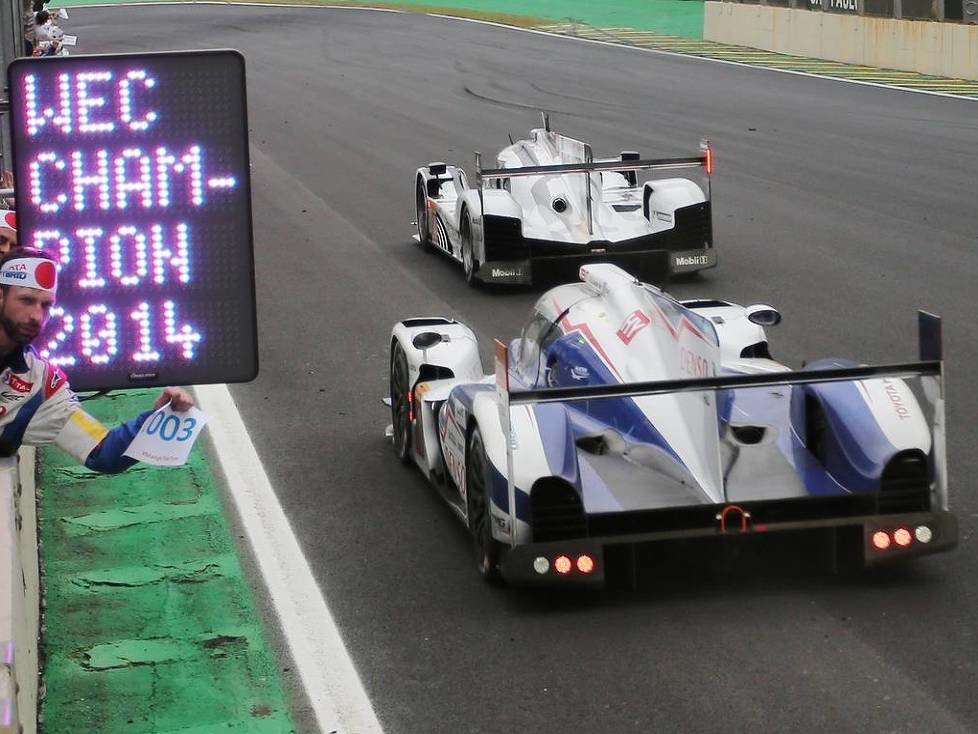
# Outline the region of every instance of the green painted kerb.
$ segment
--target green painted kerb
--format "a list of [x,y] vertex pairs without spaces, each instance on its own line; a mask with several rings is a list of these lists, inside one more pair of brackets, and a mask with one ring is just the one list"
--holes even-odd
[[[219,732],[282,734],[295,731],[285,703],[277,664],[263,636],[250,589],[244,579],[211,471],[199,445],[185,468],[163,469],[140,465],[119,476],[101,476],[88,471],[58,449],[43,450],[39,472],[46,631],[43,642],[45,700],[41,709],[44,734],[113,733],[196,734]],[[86,402],[84,407],[110,426],[151,406],[156,392],[135,391]]]
[[406,7],[422,5],[438,5],[450,8],[472,10],[486,14],[497,13],[538,17],[558,22],[578,22],[597,27],[626,27],[642,30],[653,30],[664,34],[692,38],[703,38],[704,0],[419,0],[397,0],[397,5]]
[[[700,0],[252,0],[256,2],[282,2],[287,4],[340,5],[398,8],[420,12],[454,14],[522,26],[534,26],[548,23],[579,23],[599,27],[627,27],[632,29],[649,30],[677,37],[703,39],[704,1]],[[56,6],[79,6],[106,3],[155,2],[161,0],[59,0]],[[250,0],[237,0],[246,3]]]

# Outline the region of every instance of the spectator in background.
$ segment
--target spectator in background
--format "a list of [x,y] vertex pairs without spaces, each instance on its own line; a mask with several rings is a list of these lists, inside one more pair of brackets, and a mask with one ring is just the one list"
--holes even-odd
[[63,30],[54,22],[54,14],[46,10],[41,10],[35,14],[35,36],[33,56],[55,56],[61,53],[64,34]]
[[35,32],[34,55],[37,55],[37,51],[45,43],[51,41],[51,30],[53,26],[50,22],[50,13],[46,10],[41,10],[35,13]]
[[0,256],[5,254],[18,245],[15,211],[0,209]]
[[50,40],[38,44],[39,48],[35,50],[35,56],[42,56],[42,57],[59,55],[61,53],[64,34],[63,30],[52,23],[48,25]]

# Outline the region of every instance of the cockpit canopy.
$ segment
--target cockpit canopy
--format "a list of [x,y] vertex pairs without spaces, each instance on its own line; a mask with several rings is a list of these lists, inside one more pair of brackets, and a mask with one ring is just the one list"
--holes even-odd
[[582,282],[560,286],[545,293],[536,303],[533,314],[512,350],[511,370],[518,382],[528,387],[587,385],[703,377],[717,374],[720,362],[718,337],[712,322],[655,287],[638,281],[617,266],[600,263],[581,267]]

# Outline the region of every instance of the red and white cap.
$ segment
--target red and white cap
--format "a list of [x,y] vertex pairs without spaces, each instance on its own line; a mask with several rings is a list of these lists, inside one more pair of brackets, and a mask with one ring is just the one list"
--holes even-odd
[[33,288],[53,293],[57,292],[57,268],[52,260],[34,257],[23,257],[9,260],[0,267],[0,285],[15,286]]
[[17,232],[16,215],[14,210],[0,209],[0,228],[7,228]]

